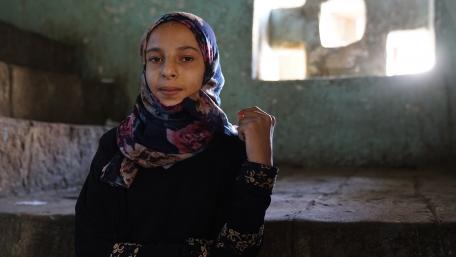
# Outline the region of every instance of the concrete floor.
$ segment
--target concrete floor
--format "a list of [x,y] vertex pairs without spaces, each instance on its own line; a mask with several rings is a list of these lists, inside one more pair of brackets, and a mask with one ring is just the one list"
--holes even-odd
[[[388,170],[358,169],[307,171],[289,167],[282,167],[272,197],[272,201],[266,215],[266,227],[263,248],[260,257],[295,256],[405,256],[456,256],[456,173],[446,170],[433,168],[417,170]],[[71,256],[72,251],[65,247],[59,248],[55,245],[67,245],[72,239],[72,228],[66,229],[72,221],[78,188],[62,191],[50,192],[18,197],[0,197],[0,230],[11,231],[7,236],[0,237],[0,249],[4,249],[13,245],[17,248],[29,248],[25,239],[19,240],[23,234],[33,234],[33,228],[42,223],[59,227],[61,222],[60,231],[67,235],[47,234],[45,226],[28,239],[37,241],[41,237],[41,245],[53,245],[54,249],[64,249]],[[27,256],[59,256],[52,252],[30,251]],[[11,250],[5,257],[19,256]]]

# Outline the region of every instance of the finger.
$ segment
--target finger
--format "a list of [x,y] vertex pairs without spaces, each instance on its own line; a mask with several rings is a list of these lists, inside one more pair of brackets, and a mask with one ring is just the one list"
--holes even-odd
[[251,112],[258,111],[263,113],[267,113],[258,107],[256,106],[253,107],[251,107],[240,110],[238,113],[245,112]]
[[240,127],[245,127],[247,124],[252,123],[256,123],[261,120],[259,117],[250,117],[246,118],[240,119],[238,123]]
[[239,111],[238,113],[245,112],[258,111],[265,112],[257,106],[255,106],[251,107],[245,108]]
[[265,115],[269,115],[269,114],[261,110],[247,110],[249,111],[244,111],[239,113],[248,114],[256,114]]
[[252,107],[247,107],[242,110],[260,110],[262,109],[257,106],[250,106]]
[[246,117],[258,115],[262,118],[263,118],[269,121],[271,126],[275,126],[276,122],[276,120],[275,116],[269,114],[263,111],[255,111],[251,112],[248,112],[250,113],[245,115]]
[[264,118],[270,119],[270,115],[266,113],[259,111],[251,111],[247,112],[243,112],[238,114],[239,119],[255,117]]
[[274,126],[275,122],[275,118],[272,116],[266,113],[263,113],[259,111],[251,111],[253,112],[244,113],[240,114],[238,119],[241,120],[248,119],[258,119],[266,121],[271,125]]

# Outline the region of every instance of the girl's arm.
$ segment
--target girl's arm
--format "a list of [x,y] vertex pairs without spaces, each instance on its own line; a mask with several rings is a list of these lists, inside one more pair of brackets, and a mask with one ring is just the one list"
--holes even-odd
[[227,221],[218,236],[213,256],[218,257],[238,256],[249,257],[257,256],[262,243],[265,213],[271,201],[271,195],[278,168],[262,164],[246,161],[242,166],[240,172],[236,178],[233,190],[232,201],[230,205]]
[[257,107],[254,107],[245,109],[238,113],[239,119],[239,127],[238,129],[241,139],[245,141],[246,145],[247,160],[243,163],[239,172],[236,177],[235,181],[230,209],[227,221],[219,234],[212,257],[239,256],[250,257],[257,256],[262,243],[265,213],[270,204],[272,191],[277,174],[278,169],[273,166],[272,145],[273,131],[275,123],[275,117],[269,115]]

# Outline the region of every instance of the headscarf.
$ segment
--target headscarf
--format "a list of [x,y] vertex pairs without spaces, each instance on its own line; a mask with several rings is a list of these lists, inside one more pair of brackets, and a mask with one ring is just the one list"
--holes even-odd
[[[162,15],[146,32],[141,42],[140,51],[143,67],[143,71],[140,86],[140,92],[132,112],[126,119],[121,122],[117,128],[117,141],[118,151],[109,163],[102,167],[101,180],[113,186],[130,187],[140,167],[146,168],[159,167],[168,168],[178,162],[191,157],[203,151],[216,135],[222,134],[229,135],[236,135],[236,130],[220,107],[220,93],[224,84],[224,78],[221,70],[218,49],[214,32],[208,23],[198,16],[183,12],[174,12]],[[193,96],[187,97],[180,103],[174,106],[163,106],[152,93],[146,78],[146,51],[148,41],[153,30],[159,25],[171,21],[177,22],[184,25],[193,33],[201,51],[205,65],[205,70],[201,89]]]

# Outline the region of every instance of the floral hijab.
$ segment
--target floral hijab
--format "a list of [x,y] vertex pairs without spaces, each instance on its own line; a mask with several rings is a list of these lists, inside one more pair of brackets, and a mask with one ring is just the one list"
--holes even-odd
[[[119,150],[110,162],[102,168],[101,180],[113,186],[130,187],[140,167],[148,168],[159,167],[168,168],[174,164],[198,154],[206,148],[216,134],[234,135],[237,131],[228,120],[226,115],[220,107],[220,93],[224,84],[224,78],[220,66],[218,49],[214,32],[208,23],[196,15],[182,12],[173,12],[161,16],[148,30],[142,40],[140,51],[143,64],[143,74],[141,79],[140,92],[132,112],[126,119],[121,122],[117,129],[117,143]],[[161,24],[170,21],[179,22],[187,27],[194,35],[204,58],[205,68],[203,84],[197,95],[185,98],[182,102],[174,106],[169,107],[162,105],[152,93],[145,76],[146,60],[146,49],[149,38],[154,29]]]

